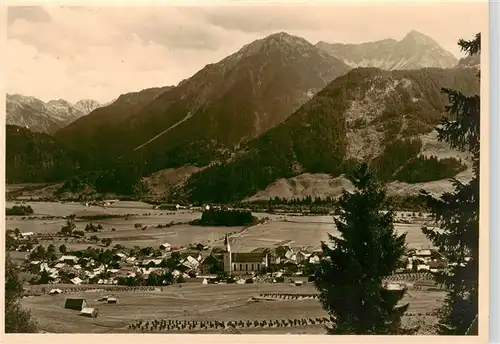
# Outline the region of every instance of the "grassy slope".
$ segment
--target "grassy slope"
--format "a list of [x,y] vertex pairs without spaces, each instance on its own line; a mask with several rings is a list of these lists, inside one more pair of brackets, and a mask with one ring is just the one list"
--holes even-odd
[[[364,101],[369,98],[373,89],[382,88],[395,81],[409,80],[410,87],[403,87],[396,83],[395,91],[397,96],[384,97],[369,100],[385,110],[368,124],[382,133],[382,153],[372,160],[382,179],[390,180],[411,159],[416,158],[421,148],[421,142],[415,137],[429,132],[439,123],[447,100],[440,93],[440,88],[452,86],[470,92],[477,91],[478,87],[474,72],[455,69],[427,69],[412,71],[400,71],[388,72],[373,68],[363,68],[354,70],[332,82],[315,97],[287,119],[284,123],[249,143],[245,151],[229,163],[215,165],[194,175],[188,180],[186,188],[192,200],[225,202],[245,198],[264,188],[279,178],[289,178],[304,172],[313,173],[328,173],[336,176],[349,171],[354,162],[345,155],[349,143],[346,134],[349,129],[345,117],[346,112],[354,101]],[[411,168],[418,168],[418,161],[414,161]],[[453,168],[450,173],[458,173]],[[413,101],[414,97],[421,100]]]

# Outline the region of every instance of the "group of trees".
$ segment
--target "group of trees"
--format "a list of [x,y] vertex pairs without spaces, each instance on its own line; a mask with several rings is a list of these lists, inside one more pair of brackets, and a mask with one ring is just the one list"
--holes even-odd
[[74,234],[76,227],[75,220],[74,222],[75,217],[76,216],[72,215],[70,216],[69,216],[65,224],[65,225],[62,226],[60,232],[64,235],[69,236],[74,235]]
[[86,225],[84,229],[86,233],[87,232],[98,232],[103,230],[103,228],[101,224],[98,224],[97,226],[92,223],[90,223]]
[[31,215],[35,212],[34,211],[30,205],[15,205],[11,208],[6,208],[6,216],[22,216]]
[[44,260],[49,261],[53,261],[57,260],[56,248],[53,244],[49,244],[47,248],[41,245],[37,246],[29,255],[30,260],[39,261]]
[[212,226],[225,226],[229,227],[234,226],[246,226],[254,224],[257,220],[250,211],[242,210],[214,209],[210,209],[203,212],[201,219],[194,220],[190,222],[191,225]]
[[[399,261],[405,251],[405,234],[398,235],[393,226],[393,211],[386,208],[386,192],[377,180],[386,180],[380,169],[374,173],[367,164],[360,164],[349,177],[356,190],[351,193],[344,191],[339,201],[340,216],[334,220],[341,237],[329,236],[329,242],[321,243],[324,257],[315,273],[315,284],[320,293],[320,300],[325,310],[330,314],[333,326],[327,330],[331,334],[406,334],[415,332],[419,328],[402,328],[401,319],[409,304],[399,304],[407,289],[389,290],[383,284],[383,277],[390,275],[396,270]],[[447,108],[449,115],[444,117],[438,130],[440,139],[450,144],[453,148],[471,153],[473,159],[474,175],[470,182],[464,183],[454,180],[455,190],[437,198],[423,191],[422,198],[432,213],[438,228],[422,228],[423,232],[452,265],[448,270],[434,274],[436,282],[446,287],[447,296],[441,308],[439,333],[449,335],[477,335],[479,248],[479,223],[480,99],[479,95],[467,96],[456,90],[444,88],[442,92],[449,97],[450,104]],[[460,40],[459,45],[471,55],[480,53],[480,33],[473,41]]]
[[[468,96],[458,90],[446,88],[442,91],[450,99],[450,105],[446,108],[450,116],[442,119],[441,126],[438,130],[440,139],[445,141],[452,147],[459,150],[468,152],[472,155],[473,167],[473,179],[466,183],[454,180],[454,191],[445,193],[438,199],[425,192],[423,194],[439,225],[439,230],[424,227],[423,232],[446,257],[452,266],[449,272],[436,274],[436,281],[445,285],[448,292],[440,317],[441,323],[441,333],[451,335],[467,334],[478,335],[478,326],[471,326],[478,316],[479,268],[479,193],[480,159],[480,95]],[[478,33],[472,41],[459,40],[459,44],[462,50],[471,55],[481,54],[481,37]]]
[[419,156],[411,159],[394,174],[394,179],[410,183],[419,183],[445,179],[454,176],[463,171],[468,167],[459,159],[454,158],[454,157],[439,159],[435,156],[425,157]]

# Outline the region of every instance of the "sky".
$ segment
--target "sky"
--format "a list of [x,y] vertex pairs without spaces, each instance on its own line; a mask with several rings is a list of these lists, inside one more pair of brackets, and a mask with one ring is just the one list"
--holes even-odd
[[302,37],[315,45],[318,41],[350,43],[358,43],[388,38],[401,39],[411,30],[416,30],[432,37],[443,47],[458,57],[463,56],[456,43],[459,38],[470,38],[483,27],[487,3],[449,3],[437,4],[413,4],[391,3],[310,5],[260,4],[176,7],[172,6],[96,7],[28,7],[10,6],[7,13],[7,35],[6,52],[7,92],[36,97],[44,101],[61,98],[73,102],[83,99],[94,99],[102,103],[114,100],[121,94],[152,87],[175,85],[183,79],[188,78],[209,63],[214,63],[235,52],[246,44],[276,32],[283,31]]

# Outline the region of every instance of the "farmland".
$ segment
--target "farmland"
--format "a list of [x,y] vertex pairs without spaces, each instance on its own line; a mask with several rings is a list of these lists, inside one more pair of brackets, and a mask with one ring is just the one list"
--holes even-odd
[[[51,296],[47,295],[23,298],[23,305],[31,309],[34,315],[38,319],[41,329],[48,332],[63,333],[111,333],[130,332],[129,325],[140,320],[144,322],[165,319],[197,321],[217,321],[297,319],[307,317],[323,317],[327,315],[317,300],[292,300],[255,302],[248,299],[262,293],[315,293],[314,287],[308,283],[301,287],[295,287],[287,284],[219,285],[207,285],[188,283],[179,287],[175,285],[159,288],[154,291],[121,291],[113,292],[99,291],[74,293],[70,296],[86,298],[91,307],[99,308],[99,317],[95,319],[79,316],[77,311],[63,309],[64,301],[68,296],[64,294]],[[411,290],[404,301],[410,302],[409,315],[404,318],[404,323],[414,323],[418,317],[414,313],[428,313],[437,308],[444,296],[442,292],[435,292]],[[317,326],[267,328],[259,329],[254,328],[242,329],[242,333],[324,333],[323,327]],[[113,295],[119,298],[119,304],[109,304],[98,301],[103,295]],[[433,316],[426,316],[426,322],[432,322]],[[191,332],[200,333],[199,329]]]
[[[97,286],[82,284],[79,290],[70,294],[46,295],[47,290],[64,287],[60,285],[45,286],[45,295],[23,297],[22,303],[32,311],[43,331],[58,333],[77,333],[172,332],[219,333],[226,328],[207,328],[200,325],[209,322],[222,322],[227,326],[233,322],[241,322],[237,330],[242,333],[321,334],[325,332],[323,324],[316,323],[314,319],[324,319],[327,315],[317,299],[277,299],[272,301],[252,298],[266,293],[309,294],[317,293],[314,286],[307,282],[302,287],[293,286],[287,281],[282,283],[228,284],[202,284],[200,278],[192,278],[183,283],[153,287],[154,291],[136,290],[104,291],[112,286],[99,284],[100,291],[83,291]],[[248,228],[238,227],[217,227],[193,226],[188,222],[201,216],[200,212],[189,210],[170,211],[156,210],[150,205],[138,202],[117,202],[107,208],[71,203],[27,202],[34,210],[34,214],[27,217],[11,216],[7,218],[7,229],[18,229],[22,232],[47,234],[59,232],[67,220],[62,217],[74,214],[107,214],[111,216],[98,220],[84,220],[81,216],[75,220],[76,230],[83,230],[88,223],[101,224],[102,230],[86,234],[104,238],[111,238],[114,245],[118,244],[130,248],[135,246],[157,248],[166,241],[174,247],[183,247],[195,243],[202,243],[212,247],[222,244],[223,237],[228,233],[231,238],[231,247],[234,252],[248,252],[257,248],[270,247],[285,243],[295,248],[305,248],[310,251],[318,248],[321,241],[328,239],[328,234],[337,235],[332,216],[300,216],[253,213],[260,219],[268,218],[264,222]],[[435,315],[428,315],[438,308],[444,294],[440,291],[420,290],[409,281],[405,281],[410,289],[405,301],[411,303],[403,322],[411,325],[425,317],[425,324],[433,323]],[[400,233],[407,232],[407,247],[428,247],[429,243],[419,228],[425,223],[425,218],[399,213],[396,218],[403,219],[394,225]],[[75,311],[62,308],[68,296],[85,298],[91,307],[98,308],[99,314],[97,318],[82,317]],[[42,245],[53,243],[56,247],[64,243],[68,250],[85,250],[90,246],[99,248],[99,243],[92,244],[76,238],[50,236],[39,240]],[[117,296],[119,301],[116,305],[97,301],[105,295]],[[11,252],[16,262],[21,262],[26,252]],[[158,321],[180,322],[168,327],[158,327]],[[281,321],[296,321],[293,325],[277,324]],[[248,326],[242,322],[260,323],[258,326]],[[299,323],[306,317],[312,319],[310,323]],[[306,281],[307,277],[294,277]],[[36,285],[27,288],[42,288]]]
[[[97,220],[79,220],[75,222],[77,230],[83,230],[86,225],[91,222],[101,224],[104,230],[94,235],[100,238],[106,237],[112,239],[114,244],[120,244],[124,246],[154,247],[168,241],[172,246],[181,246],[197,242],[210,244],[222,238],[227,233],[239,232],[243,227],[204,227],[192,226],[187,223],[201,216],[200,212],[184,210],[173,212],[153,209],[151,205],[139,202],[117,202],[106,208],[96,207],[87,208],[81,204],[75,203],[29,202],[35,213],[32,217],[25,218],[13,216],[7,218],[6,225],[7,229],[19,228],[20,232],[49,233],[57,233],[66,221],[61,217],[73,214],[106,214],[120,217]],[[322,240],[327,240],[329,234],[338,235],[331,216],[286,216],[257,213],[253,214],[260,218],[267,217],[271,220],[264,224],[260,224],[233,236],[233,246],[235,250],[243,252],[250,251],[260,247],[272,246],[284,241],[291,241],[290,245],[294,247],[303,247],[318,248]],[[421,227],[424,222],[416,219],[413,223],[396,223],[395,228],[401,233],[407,232],[407,243],[409,248],[427,247],[431,244],[422,233]],[[166,228],[157,228],[173,222],[179,224]],[[136,228],[136,223],[148,228],[144,230]],[[42,219],[43,216],[49,216],[60,217],[51,219]],[[6,203],[7,208],[15,204],[11,202]]]

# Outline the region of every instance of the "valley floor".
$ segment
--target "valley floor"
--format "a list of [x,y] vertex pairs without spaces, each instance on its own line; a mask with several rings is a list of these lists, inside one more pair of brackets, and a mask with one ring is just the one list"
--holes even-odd
[[[189,322],[206,322],[215,321],[222,322],[286,320],[293,319],[316,319],[328,316],[318,301],[308,299],[264,301],[254,302],[250,298],[266,293],[307,294],[317,293],[312,284],[306,283],[302,288],[286,284],[224,285],[207,285],[188,283],[154,289],[150,291],[105,291],[105,287],[96,292],[96,287],[86,286],[88,290],[69,294],[35,296],[23,298],[23,305],[30,309],[39,322],[40,327],[43,331],[57,333],[110,333],[145,332],[178,333],[220,333],[222,329],[205,329],[196,327],[191,329],[174,328],[168,329],[153,328],[153,321],[163,320],[180,323]],[[444,297],[444,293],[439,291],[427,291],[411,290],[404,301],[411,304],[403,323],[408,325],[423,321],[429,326],[436,321],[435,311]],[[308,334],[325,334],[324,326],[320,324],[274,327],[246,325],[237,328],[241,333]],[[62,308],[67,297],[84,298],[90,306],[99,309],[98,318],[87,318],[79,315],[77,311]],[[118,304],[109,304],[98,300],[105,295],[119,297]],[[131,325],[140,323],[150,323],[141,330],[130,329]],[[428,331],[427,326],[422,332]]]

